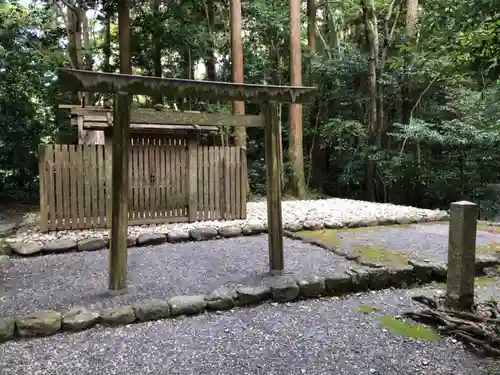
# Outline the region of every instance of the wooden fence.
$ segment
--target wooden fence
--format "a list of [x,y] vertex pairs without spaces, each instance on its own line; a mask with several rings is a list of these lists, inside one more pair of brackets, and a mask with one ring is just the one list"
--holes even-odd
[[[246,202],[247,172],[245,150],[239,147],[198,146],[196,141],[178,140],[171,140],[163,144],[148,144],[132,143],[129,158],[129,224],[134,225],[177,222],[238,219],[246,217]],[[40,227],[41,231],[56,230],[102,228],[109,227],[110,220],[111,164],[111,149],[103,145],[40,145],[39,150],[40,184]]]

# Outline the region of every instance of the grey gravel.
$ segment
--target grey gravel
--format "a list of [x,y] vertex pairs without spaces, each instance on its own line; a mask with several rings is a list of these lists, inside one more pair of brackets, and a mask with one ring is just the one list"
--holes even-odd
[[[0,265],[0,274],[3,274],[3,288],[0,292],[0,317],[22,314],[43,309],[68,309],[75,306],[84,306],[92,308],[114,307],[144,299],[154,298],[165,299],[178,295],[207,293],[222,286],[228,287],[270,285],[274,279],[268,275],[268,248],[267,235],[251,237],[242,237],[229,239],[164,245],[129,249],[128,262],[128,294],[112,296],[107,293],[108,275],[108,251],[69,253],[32,258],[11,259],[10,265]],[[355,264],[321,248],[293,240],[285,239],[285,266],[287,271],[295,277],[312,274],[323,276],[355,266]]]
[[[447,223],[426,223],[424,224],[413,224],[403,228],[393,227],[374,227],[353,231],[343,231],[337,235],[341,243],[341,249],[354,249],[355,246],[382,246],[388,249],[395,249],[416,257],[438,263],[447,264],[448,232],[449,228]],[[484,247],[492,243],[496,243],[500,242],[500,234],[496,234],[483,231],[477,231],[477,247]]]
[[[484,368],[490,363],[465,351],[462,345],[446,337],[436,342],[426,342],[403,338],[381,329],[378,319],[381,314],[396,315],[417,307],[410,302],[410,296],[423,293],[433,295],[435,291],[429,290],[389,291],[370,293],[343,299],[308,300],[290,304],[267,304],[252,308],[238,309],[220,314],[208,314],[177,320],[166,320],[138,324],[110,329],[101,327],[70,335],[64,334],[28,341],[11,341],[0,345],[0,374],[36,375],[151,374],[215,374],[219,375],[254,374],[366,375],[370,374],[391,375],[489,375]],[[378,307],[379,313],[363,314],[356,309],[362,304]]]

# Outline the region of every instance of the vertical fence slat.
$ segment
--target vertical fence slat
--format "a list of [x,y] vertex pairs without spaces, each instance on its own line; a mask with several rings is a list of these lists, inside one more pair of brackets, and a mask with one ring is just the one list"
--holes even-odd
[[54,145],[54,151],[55,173],[55,188],[56,204],[57,220],[56,229],[64,229],[63,214],[63,198],[62,196],[63,192],[62,171],[63,167],[61,157],[61,145]]
[[204,179],[203,186],[203,204],[204,220],[210,220],[209,211],[209,188],[210,184],[209,177],[209,172],[208,168],[209,164],[209,151],[208,146],[203,146],[203,181]]
[[220,147],[216,146],[214,148],[214,169],[213,167],[214,178],[216,182],[215,187],[214,197],[214,201],[215,219],[220,220],[222,219],[221,210],[220,199],[221,193],[221,184],[220,163],[221,155],[220,151]]
[[46,158],[47,172],[47,187],[48,201],[49,221],[48,230],[55,230],[57,227],[57,220],[56,215],[57,209],[56,205],[55,172],[54,149],[54,145],[47,145],[45,154]]
[[50,168],[47,172],[46,146],[40,143],[38,148],[39,168],[39,181],[40,203],[40,229],[43,233],[48,230],[48,204],[49,204],[48,200],[47,179],[48,173],[50,173]]
[[68,144],[60,145],[61,149],[60,153],[61,163],[61,167],[62,189],[61,193],[62,199],[63,215],[64,229],[71,229],[70,210],[70,196],[69,175],[68,152]]
[[182,216],[187,218],[188,214],[188,201],[189,197],[188,184],[188,168],[187,170],[188,162],[188,152],[187,139],[184,139],[182,145],[182,184],[181,182],[183,200],[182,201],[183,211]]
[[75,229],[79,228],[78,217],[78,192],[77,185],[78,171],[77,166],[78,162],[76,159],[75,145],[69,145],[68,150],[68,156],[70,180],[69,186],[71,203],[70,202],[71,212],[71,228]]
[[92,228],[92,210],[91,202],[92,196],[91,197],[92,191],[91,185],[92,183],[92,176],[90,154],[91,145],[82,145],[82,154],[84,174],[83,182],[84,184],[84,201],[85,223],[86,228]]
[[160,168],[159,152],[160,152],[158,143],[156,143],[153,151],[154,155],[154,175],[155,179],[153,184],[154,188],[155,195],[154,196],[155,201],[154,210],[154,217],[159,219],[160,215],[160,196],[161,198],[160,191],[160,186],[158,182],[159,182],[160,172],[159,168]]
[[106,208],[106,228],[111,228],[111,202],[112,180],[112,141],[110,137],[106,137],[105,144],[105,148],[104,153],[105,151],[106,169],[106,202],[105,200]]
[[98,227],[98,209],[97,205],[98,195],[98,182],[97,159],[97,145],[91,145],[89,148],[90,172],[91,180],[90,178],[91,188],[91,218],[92,228]]
[[230,171],[231,167],[230,150],[227,146],[224,151],[225,156],[224,157],[224,163],[225,185],[225,207],[224,205],[225,213],[225,219],[228,220],[232,219],[231,214],[231,178]]
[[85,221],[86,214],[85,207],[85,186],[86,184],[84,167],[83,150],[83,145],[75,145],[75,156],[74,158],[76,166],[76,173],[77,175],[76,179],[77,195],[77,205],[78,227],[81,229],[88,228]]
[[231,193],[231,202],[230,204],[231,208],[230,213],[231,211],[231,218],[233,221],[236,217],[235,213],[236,203],[236,199],[235,190],[236,186],[235,183],[236,179],[235,168],[235,149],[236,148],[232,147],[229,149],[230,157],[230,177],[231,185],[230,189]]
[[240,158],[240,165],[239,163],[241,178],[241,188],[240,190],[241,194],[240,205],[241,203],[240,210],[240,218],[245,220],[246,216],[247,193],[248,177],[247,164],[247,160],[246,149],[242,147],[239,148]]
[[138,208],[137,212],[138,214],[137,219],[144,219],[145,206],[144,201],[144,147],[141,142],[137,149],[137,155],[138,177],[138,186],[137,190],[138,194]]
[[97,156],[98,178],[98,209],[99,223],[99,227],[105,227],[105,218],[106,214],[105,209],[106,209],[105,202],[106,198],[105,197],[105,186],[106,174],[104,152],[104,145],[97,145]]
[[131,148],[130,153],[131,151],[130,160],[132,167],[132,176],[131,185],[132,189],[133,199],[131,206],[132,210],[131,219],[137,219],[138,217],[138,173],[139,173],[138,166],[138,157],[136,145],[134,144]]
[[165,157],[166,151],[165,142],[163,138],[159,147],[159,176],[160,174],[159,183],[159,196],[160,198],[159,209],[161,217],[166,217],[166,202],[165,198],[166,176],[166,155]]
[[209,206],[210,220],[215,220],[215,187],[217,183],[215,179],[214,172],[214,147],[210,146],[208,149],[208,176],[210,188],[209,189]]
[[197,144],[195,139],[188,139],[188,172],[189,170],[188,179],[188,192],[189,196],[188,205],[188,213],[189,221],[192,222],[196,221],[198,218],[198,207],[199,203],[198,196],[198,150]]
[[174,198],[176,210],[175,211],[175,217],[179,217],[180,215],[180,194],[180,188],[179,184],[180,178],[180,151],[179,140],[175,138],[175,167],[174,182],[175,198]]
[[197,163],[198,179],[197,183],[198,201],[198,220],[202,221],[203,219],[204,221],[203,200],[203,190],[204,190],[203,186],[204,182],[203,177],[203,147],[198,146],[197,159]]
[[240,147],[234,147],[234,157],[235,183],[234,187],[235,191],[235,215],[234,219],[240,219],[241,217],[241,162],[241,158]]

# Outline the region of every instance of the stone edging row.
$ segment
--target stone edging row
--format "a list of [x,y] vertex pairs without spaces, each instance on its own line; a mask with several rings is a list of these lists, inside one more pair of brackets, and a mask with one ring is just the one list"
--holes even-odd
[[[230,225],[219,227],[201,227],[190,229],[175,229],[166,233],[154,232],[144,233],[136,237],[129,236],[127,241],[128,247],[145,246],[192,241],[201,241],[222,238],[232,238],[242,236],[257,235],[267,232],[267,226],[262,223],[256,222],[243,225]],[[109,242],[107,238],[91,237],[76,241],[72,239],[59,239],[42,244],[31,242],[0,242],[0,256],[16,255],[25,257],[76,251],[91,251],[100,250],[108,247]],[[289,232],[298,232],[304,230],[320,230],[324,228],[334,229],[392,225],[397,224],[406,224],[448,220],[448,215],[445,211],[431,219],[422,216],[394,218],[386,218],[378,220],[360,219],[341,224],[325,223],[313,220],[302,223],[289,224],[284,227]]]
[[[75,332],[91,328],[97,325],[114,326],[178,317],[184,315],[195,315],[210,311],[223,311],[239,307],[254,306],[271,300],[277,303],[291,302],[302,299],[319,298],[326,296],[338,296],[361,292],[391,288],[403,288],[416,284],[425,284],[434,281],[441,282],[446,279],[446,270],[444,266],[422,261],[415,261],[410,264],[381,267],[371,267],[360,265],[324,278],[313,275],[292,281],[285,276],[275,277],[271,286],[253,286],[231,289],[222,287],[206,295],[177,296],[166,300],[152,299],[138,301],[132,304],[119,307],[95,310],[78,307],[62,312],[51,310],[45,310],[22,316],[5,318],[0,319],[0,342],[20,338],[29,338],[54,335],[59,332]],[[477,273],[484,273],[484,269],[500,263],[497,258],[495,262],[476,263]]]

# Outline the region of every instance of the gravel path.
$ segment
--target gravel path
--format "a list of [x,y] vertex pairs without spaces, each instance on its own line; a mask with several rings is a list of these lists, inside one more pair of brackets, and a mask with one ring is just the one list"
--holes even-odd
[[[402,228],[386,226],[369,228],[351,231],[348,230],[340,232],[337,236],[342,242],[342,247],[353,249],[356,246],[382,246],[388,249],[393,249],[405,252],[412,256],[430,260],[437,263],[447,263],[448,235],[449,228],[447,224],[436,223],[436,224],[427,223],[425,224],[416,224]],[[500,234],[496,234],[483,231],[477,231],[477,247],[484,247],[492,243],[500,243]]]
[[[363,314],[356,310],[362,304],[378,307],[382,314],[395,315],[414,308],[410,300],[410,295],[421,294],[422,290],[398,290],[354,296],[344,300],[328,299],[301,302],[288,305],[264,305],[249,309],[239,309],[220,314],[208,314],[189,318],[159,321],[116,328],[98,328],[75,334],[63,334],[41,339],[8,342],[0,345],[0,374],[33,375],[55,375],[171,374],[215,374],[219,375],[232,374],[335,375],[491,375],[484,368],[489,363],[465,351],[461,345],[448,338],[435,342],[425,342],[399,337],[380,328],[377,314]],[[433,294],[427,289],[425,294]]]
[[[282,216],[284,226],[300,224],[307,222],[314,222],[333,227],[338,227],[353,221],[366,220],[371,221],[402,218],[425,218],[429,220],[437,220],[447,215],[445,211],[422,209],[412,207],[336,198],[317,200],[291,200],[282,202]],[[267,205],[266,201],[247,203],[247,216],[245,220],[220,221],[203,221],[191,223],[178,223],[174,224],[134,226],[128,228],[128,235],[133,236],[153,232],[166,233],[172,230],[187,230],[200,227],[211,227],[218,228],[229,225],[234,226],[242,226],[248,223],[267,224]],[[108,230],[73,230],[45,233],[23,230],[10,240],[15,241],[38,242],[43,243],[58,238],[62,238],[78,240],[89,237],[107,237]],[[37,221],[31,217],[30,221]]]
[[[125,295],[112,297],[106,294],[108,269],[108,252],[104,251],[50,255],[33,258],[13,259],[10,265],[0,265],[0,272],[3,276],[3,290],[0,296],[0,316],[19,315],[24,313],[46,308],[65,308],[77,305],[89,307],[111,307],[142,298],[166,298],[181,294],[191,294],[204,293],[221,286],[250,285],[266,284],[271,278],[267,276],[268,268],[268,246],[267,235],[252,237],[242,237],[233,239],[186,243],[136,248],[129,251],[128,267],[129,292]],[[295,276],[315,274],[319,276],[324,276],[354,266],[356,264],[320,248],[297,241],[285,239],[285,269]]]

